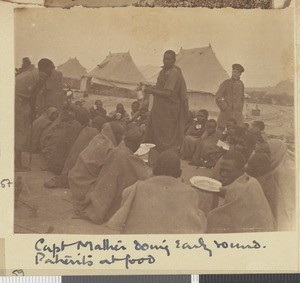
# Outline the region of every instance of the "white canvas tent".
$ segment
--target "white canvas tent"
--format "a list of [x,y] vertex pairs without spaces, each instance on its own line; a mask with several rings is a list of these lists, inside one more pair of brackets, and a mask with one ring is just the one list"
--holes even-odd
[[69,59],[63,64],[57,67],[57,71],[60,71],[63,75],[63,80],[65,84],[72,88],[80,88],[80,82],[82,77],[87,73],[85,68],[81,65],[77,58],[75,57],[76,58],[71,58]]
[[176,55],[176,65],[181,68],[182,71],[186,80],[188,90],[191,91],[201,92],[215,94],[218,89],[219,85],[225,80],[229,78],[227,73],[222,66],[218,60],[210,45],[208,47],[189,49],[185,50],[181,48],[180,52]]
[[138,83],[145,81],[145,79],[143,75],[137,67],[134,62],[129,52],[125,53],[110,53],[100,64],[96,66],[93,70],[83,77],[81,84],[81,91],[85,91],[87,87],[87,82],[90,78],[91,83],[100,85],[107,86],[122,88],[131,90],[135,90]]
[[146,65],[144,66],[139,66],[139,69],[142,73],[146,79],[147,82],[152,82],[152,84],[156,83],[156,80],[159,73],[161,69],[161,66]]
[[[200,48],[186,49],[181,48],[176,57],[176,64],[182,71],[186,82],[189,95],[189,104],[191,110],[198,110],[203,107],[211,112],[217,112],[219,111],[216,105],[214,96],[217,91],[220,84],[229,77],[227,73],[218,60],[210,44],[209,46]],[[149,83],[155,83],[159,72],[158,70],[157,73],[147,77]]]

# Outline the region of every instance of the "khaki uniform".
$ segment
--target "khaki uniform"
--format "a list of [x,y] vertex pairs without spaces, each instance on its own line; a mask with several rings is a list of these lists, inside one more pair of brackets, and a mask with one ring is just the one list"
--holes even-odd
[[240,80],[235,80],[233,78],[226,80],[220,85],[219,89],[216,94],[216,102],[220,110],[217,123],[218,123],[218,128],[226,128],[227,119],[234,118],[239,126],[243,123],[243,114],[242,114],[244,103],[244,83]]

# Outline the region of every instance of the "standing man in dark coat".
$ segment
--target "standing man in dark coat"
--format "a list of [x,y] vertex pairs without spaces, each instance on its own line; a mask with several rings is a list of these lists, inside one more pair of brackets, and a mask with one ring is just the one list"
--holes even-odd
[[231,118],[235,119],[238,125],[242,125],[243,121],[243,114],[242,114],[244,103],[244,85],[240,78],[241,74],[245,71],[244,70],[243,66],[239,64],[232,64],[232,77],[226,80],[220,85],[219,89],[216,94],[216,103],[220,110],[217,123],[218,123],[218,129],[223,130],[225,129],[227,120]]
[[184,129],[188,115],[188,101],[186,84],[180,68],[175,66],[176,56],[175,51],[169,50],[164,53],[162,70],[160,72],[157,80],[156,87],[145,87],[145,94],[153,94],[154,98],[147,131],[146,136],[146,140],[155,144],[158,151],[161,152],[170,149],[177,149],[182,142],[184,137]]

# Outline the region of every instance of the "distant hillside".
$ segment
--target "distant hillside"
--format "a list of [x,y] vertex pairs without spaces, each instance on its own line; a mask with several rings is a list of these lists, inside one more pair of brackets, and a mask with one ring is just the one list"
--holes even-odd
[[247,98],[248,96],[248,101],[253,103],[270,104],[278,105],[291,106],[294,104],[294,84],[292,81],[286,80],[280,82],[276,85],[272,87],[254,88],[246,88]]
[[294,85],[293,81],[287,80],[286,80],[278,83],[277,85],[268,87],[252,88],[246,88],[246,92],[250,94],[251,93],[256,92],[260,92],[265,94],[278,95],[284,95],[293,96],[294,94]]

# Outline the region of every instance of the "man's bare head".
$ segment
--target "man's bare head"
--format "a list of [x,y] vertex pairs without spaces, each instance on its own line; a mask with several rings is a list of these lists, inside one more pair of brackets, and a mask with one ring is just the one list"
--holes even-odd
[[109,123],[110,126],[114,135],[117,145],[118,144],[123,140],[125,133],[125,128],[121,123],[116,121],[113,121]]
[[92,127],[97,129],[100,133],[102,129],[104,124],[107,122],[106,119],[100,116],[96,116],[96,117],[92,119]]
[[125,134],[124,142],[125,144],[133,153],[137,151],[141,144],[143,137],[140,130],[135,128],[131,129]]
[[174,66],[176,59],[176,53],[172,50],[168,50],[164,53],[163,60],[164,68],[167,69],[172,68]]
[[153,174],[157,176],[170,176],[175,178],[179,178],[180,177],[182,172],[181,169],[180,160],[177,154],[172,150],[166,150],[160,154],[157,160],[153,169]]
[[55,68],[54,64],[51,60],[46,58],[42,58],[38,63],[38,67],[39,71],[48,75],[49,76],[50,76],[52,72]]
[[97,100],[96,99],[95,104],[97,108],[98,109],[102,108],[103,105],[101,100]]
[[215,133],[217,128],[217,124],[216,120],[212,119],[209,119],[206,124],[206,132],[207,132],[209,136]]
[[131,108],[133,113],[135,113],[140,109],[140,105],[139,101],[134,101],[133,103],[132,101]]

